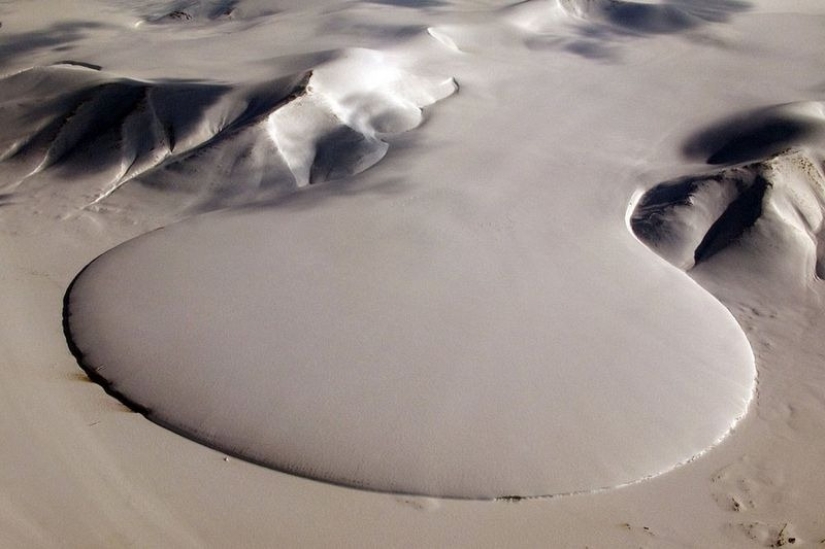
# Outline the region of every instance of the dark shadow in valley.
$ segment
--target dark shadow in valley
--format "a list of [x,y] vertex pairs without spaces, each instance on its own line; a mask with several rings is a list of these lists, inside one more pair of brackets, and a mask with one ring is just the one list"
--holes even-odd
[[741,190],[740,194],[727,207],[722,214],[711,226],[700,243],[695,250],[694,255],[695,265],[703,262],[735,242],[752,227],[761,216],[763,209],[763,202],[766,192],[770,185],[764,177],[757,175],[751,185]]
[[631,229],[635,236],[662,257],[679,268],[689,270],[742,240],[763,214],[763,204],[771,185],[766,176],[767,166],[758,162],[746,166],[729,168],[710,173],[687,176],[660,183],[647,191],[636,204],[629,220]]
[[825,131],[823,121],[804,116],[788,108],[784,108],[780,106],[750,111],[723,120],[694,134],[683,145],[682,152],[688,158],[694,160],[702,160],[711,165],[736,164],[751,161],[773,155]]
[[[620,58],[616,51],[622,40],[668,34],[683,34],[690,40],[689,32],[711,24],[727,22],[733,15],[751,9],[751,3],[743,0],[664,0],[659,3],[647,3],[624,0],[567,0],[561,3],[562,9],[568,14],[570,22],[575,25],[578,38],[562,40],[561,49],[592,60],[615,61]],[[539,35],[526,44],[533,49],[549,49],[553,43],[559,45],[559,37]]]
[[89,32],[108,27],[103,23],[87,21],[69,21],[56,23],[44,29],[30,32],[15,33],[13,28],[0,27],[0,70],[13,66],[20,57],[25,57],[43,51],[65,52],[73,49],[74,45],[87,37]]
[[732,14],[744,11],[750,7],[750,3],[739,0],[672,0],[657,4],[652,4],[615,0],[604,2],[602,12],[607,23],[613,26],[615,32],[624,32],[634,34],[667,34],[683,32],[708,24],[726,22]]
[[150,23],[164,24],[169,23],[179,23],[197,20],[203,20],[214,21],[224,19],[231,19],[235,16],[238,0],[204,0],[195,2],[189,1],[179,1],[174,3],[163,12],[158,12],[145,16],[145,20]]
[[168,79],[149,82],[113,77],[85,68],[85,63],[72,62],[84,68],[42,67],[19,73],[0,81],[5,89],[2,99],[8,103],[18,105],[18,109],[5,109],[0,115],[0,121],[9,124],[24,133],[16,137],[15,149],[4,154],[4,160],[40,165],[40,169],[55,169],[70,179],[87,173],[96,173],[117,167],[130,155],[138,162],[161,146],[174,153],[177,144],[195,134],[203,123],[205,112],[232,89],[228,86],[207,82]]
[[[821,148],[825,143],[825,120],[820,102],[803,101],[747,111],[725,118],[696,132],[682,144],[682,153],[687,159],[717,166],[715,171],[665,181],[648,190],[637,202],[629,220],[633,233],[650,248],[679,268],[688,270],[746,239],[765,212],[765,204],[772,203],[776,209],[765,223],[787,225],[798,234],[807,234],[815,244],[817,277],[824,272],[820,216],[812,214],[813,208],[822,207]],[[791,215],[781,214],[791,210]]]

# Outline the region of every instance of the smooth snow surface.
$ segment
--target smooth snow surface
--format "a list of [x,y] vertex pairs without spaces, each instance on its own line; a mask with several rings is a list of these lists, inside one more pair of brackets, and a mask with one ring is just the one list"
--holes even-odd
[[[43,115],[45,159],[16,185],[30,188],[85,161],[91,135],[99,147],[101,125],[127,143],[144,126],[159,128],[147,145],[114,149],[106,166],[146,166],[121,170],[82,208],[86,210],[127,199],[161,202],[174,213],[176,195],[191,211],[241,204],[241,208],[198,216],[134,240],[101,257],[80,275],[67,298],[67,327],[84,366],[113,392],[157,422],[204,443],[269,467],[336,483],[382,491],[466,498],[568,494],[623,485],[670,470],[716,444],[747,411],[755,380],[753,356],[743,333],[725,308],[682,273],[646,250],[629,232],[627,210],[640,187],[656,183],[642,169],[676,172],[679,145],[660,146],[661,136],[686,122],[668,94],[690,101],[695,91],[676,87],[682,74],[697,71],[695,35],[669,41],[684,68],[673,72],[674,59],[631,48],[635,40],[704,28],[723,22],[743,9],[743,4],[636,4],[616,2],[530,2],[511,7],[477,10],[463,21],[447,8],[416,11],[422,22],[387,38],[336,38],[345,47],[277,65],[282,73],[224,88],[201,83],[194,94],[203,104],[197,116],[165,115],[154,98],[172,94],[182,83],[115,81],[128,92],[125,106],[98,84],[72,112],[124,110],[103,120],[73,116],[62,126]],[[616,62],[595,62],[575,46],[582,24],[610,34]],[[349,23],[376,16],[376,5],[353,3],[331,13]],[[13,165],[33,156],[27,143],[8,153]],[[41,69],[49,78],[57,70],[111,77],[78,67]],[[384,7],[379,13],[402,18],[404,9]],[[58,97],[58,107],[75,103]]]
[[825,367],[825,2],[815,0],[4,0],[0,10],[0,547],[21,547],[814,547],[825,541]]
[[[294,210],[289,206],[208,215],[155,232],[123,245],[95,261],[78,279],[69,300],[71,331],[87,365],[112,384],[114,390],[147,409],[151,418],[221,449],[273,467],[335,482],[385,491],[459,497],[529,496],[583,491],[619,485],[662,472],[704,450],[723,436],[748,405],[754,376],[752,356],[743,334],[727,312],[701,289],[653,261],[639,264],[591,244],[585,252],[553,249],[559,227],[533,214],[532,204],[513,212],[511,227],[485,226],[478,211],[452,211],[427,198],[401,212],[391,198],[360,197]],[[618,245],[607,236],[592,236],[606,247]]]

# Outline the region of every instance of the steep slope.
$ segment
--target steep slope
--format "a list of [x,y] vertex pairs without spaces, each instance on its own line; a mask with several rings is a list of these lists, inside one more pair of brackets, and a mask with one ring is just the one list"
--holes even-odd
[[708,164],[730,166],[710,173],[682,177],[656,185],[639,198],[630,218],[630,225],[637,236],[663,257],[678,267],[688,270],[701,263],[709,261],[731,246],[780,247],[782,260],[775,260],[776,275],[795,285],[802,285],[825,272],[822,261],[825,208],[825,176],[823,172],[823,154],[825,142],[825,118],[822,103],[807,102],[774,107],[733,117],[698,133],[685,144],[684,150],[689,156],[705,158]]
[[[209,209],[277,195],[306,185],[359,173],[379,161],[389,150],[385,137],[412,129],[422,122],[422,108],[455,92],[455,82],[420,78],[393,66],[377,52],[355,49],[341,52],[331,61],[312,71],[258,83],[231,86],[218,83],[132,80],[75,64],[36,68],[7,77],[0,84],[0,124],[14,128],[0,143],[0,160],[4,164],[2,190],[12,200],[25,200],[54,185],[79,185],[86,207],[98,205],[128,182],[179,195],[180,205]],[[354,85],[340,86],[341,72],[357,77]]]

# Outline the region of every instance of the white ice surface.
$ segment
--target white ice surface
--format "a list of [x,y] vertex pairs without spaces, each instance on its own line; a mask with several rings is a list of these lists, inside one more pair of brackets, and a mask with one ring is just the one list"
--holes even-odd
[[[683,78],[715,61],[720,72],[738,66],[742,54],[703,46],[716,57],[702,58],[691,38],[650,35],[625,36],[626,26],[608,41],[614,62],[588,60],[564,45],[579,40],[573,21],[537,1],[519,8],[546,23],[540,32],[511,23],[512,10],[475,14],[478,21],[457,25],[447,15],[375,55],[363,50],[346,63],[322,65],[319,90],[342,120],[373,120],[369,105],[404,104],[416,95],[417,72],[433,83],[458,81],[459,93],[427,109],[423,126],[393,139],[387,159],[357,176],[307,188],[279,201],[197,217],[129,242],[98,259],[79,278],[69,297],[70,329],[87,365],[127,398],[150,410],[149,417],[195,439],[272,467],[332,482],[384,491],[471,498],[565,494],[618,486],[670,470],[715,445],[748,408],[756,377],[752,353],[740,328],[723,306],[681,272],[657,257],[630,234],[625,218],[633,193],[656,182],[649,172],[678,174],[676,140],[662,142],[678,126],[694,128],[688,116],[707,116],[720,108],[699,94],[730,88],[733,77],[709,84]],[[284,124],[303,98],[272,115]],[[327,122],[304,117],[296,127],[314,128]],[[631,49],[634,40],[649,40],[659,47]],[[417,102],[429,103],[446,93],[432,93]],[[348,17],[363,16],[355,5]]]
[[[179,122],[173,155],[199,145],[243,112],[243,99],[260,85],[314,70],[356,48],[427,82],[458,81],[460,92],[412,116],[370,117],[370,103],[354,102],[356,119],[423,123],[405,135],[377,136],[389,145],[387,155],[367,171],[307,188],[306,210],[329,202],[320,218],[357,200],[390,203],[399,209],[447,201],[487,208],[485,222],[505,224],[504,212],[542,216],[564,240],[551,243],[553,252],[584,255],[596,237],[608,235],[616,245],[591,280],[608,278],[606,269],[633,259],[646,276],[659,267],[676,303],[699,291],[631,237],[623,224],[628,200],[663,182],[728,169],[682,153],[687,140],[729,118],[825,99],[825,5],[821,0],[657,1],[685,8],[721,9],[685,31],[666,33],[668,18],[655,17],[644,27],[605,11],[611,2],[420,1],[223,0],[13,0],[0,3],[0,248],[0,544],[4,547],[590,547],[693,547],[816,546],[824,539],[825,471],[820,465],[825,451],[825,351],[822,270],[822,143],[791,143],[800,151],[761,162],[774,186],[754,227],[738,241],[687,273],[729,308],[752,345],[759,385],[746,414],[722,442],[685,465],[647,481],[577,496],[520,502],[449,501],[341,488],[251,465],[159,427],[121,405],[80,372],[61,331],[60,314],[66,287],[84,265],[115,245],[198,210],[257,198],[258,183],[290,183],[289,170],[271,140],[264,120],[231,134],[156,187],[147,187],[140,176],[112,189],[137,151],[139,170],[166,154],[162,132],[133,132],[150,117],[138,107],[105,135],[96,133],[30,179],[18,180],[36,166],[47,140],[40,140],[21,157],[4,155],[42,121],[66,115],[58,106],[74,87],[43,79],[23,97],[10,91],[8,75],[66,60],[101,66],[99,78],[144,82],[156,101],[158,120]],[[722,319],[714,302],[690,326],[692,332]],[[187,102],[167,85],[174,82],[202,90]],[[723,206],[712,193],[697,197],[695,207]],[[191,21],[165,17],[173,9],[191,10]],[[597,289],[577,308],[594,307]],[[117,109],[103,108],[96,113],[110,120]],[[228,201],[209,200],[237,188]],[[230,14],[213,12],[215,7],[233,7]]]
[[150,409],[150,417],[226,451],[278,468],[330,481],[386,491],[460,497],[560,494],[616,486],[665,471],[718,441],[748,406],[754,376],[752,356],[743,334],[727,312],[706,293],[664,265],[608,250],[626,243],[609,235],[589,235],[598,244],[562,250],[556,247],[558,226],[542,217],[532,219],[529,205],[511,213],[510,226],[485,225],[478,211],[453,211],[425,198],[402,213],[389,198],[361,196],[293,210],[288,206],[209,215],[156,232],[121,246],[94,262],[79,278],[70,299],[72,333],[87,362],[126,397]]

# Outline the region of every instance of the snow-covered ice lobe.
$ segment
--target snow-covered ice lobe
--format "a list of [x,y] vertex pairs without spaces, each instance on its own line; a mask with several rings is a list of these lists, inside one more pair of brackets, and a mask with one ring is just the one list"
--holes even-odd
[[[278,107],[261,111],[263,133],[293,175],[298,192],[273,202],[195,217],[124,244],[93,262],[76,280],[66,300],[69,336],[85,368],[112,391],[159,423],[221,450],[274,468],[336,483],[384,491],[462,498],[558,495],[621,486],[671,469],[714,446],[749,407],[755,376],[753,356],[742,331],[721,304],[675,269],[658,261],[627,233],[620,205],[561,208],[556,203],[599,196],[608,174],[592,174],[566,192],[544,183],[545,171],[524,169],[536,147],[544,147],[545,119],[562,120],[540,93],[474,115],[440,135],[464,146],[457,162],[435,148],[405,168],[401,187],[388,186],[381,171],[363,171],[387,152],[380,135],[420,125],[420,108],[456,90],[450,78],[422,80],[394,66],[385,54],[353,49],[312,71]],[[469,159],[479,151],[503,148],[508,127],[517,127],[524,146],[492,162]],[[340,195],[335,183],[309,188],[305,184],[364,173]],[[461,98],[461,94],[437,106],[433,125]],[[571,144],[560,139],[548,148],[562,151]],[[516,70],[509,80],[516,84],[527,75]],[[488,132],[467,130],[482,120]],[[572,239],[588,245],[559,245]]]
[[532,235],[541,228],[517,221],[504,233],[496,226],[467,228],[452,214],[431,203],[399,213],[387,201],[364,199],[294,210],[288,206],[208,215],[157,231],[115,249],[92,263],[74,283],[67,305],[71,335],[87,368],[107,381],[111,389],[143,407],[152,419],[223,450],[275,468],[334,482],[384,491],[458,497],[540,496],[593,490],[627,483],[668,470],[717,442],[748,406],[754,378],[752,353],[740,329],[723,308],[695,285],[674,292],[662,267],[615,260],[588,267],[582,254],[555,252],[549,234]]
[[[156,205],[174,219],[231,205],[239,208],[193,216],[118,246],[91,263],[76,279],[66,297],[65,322],[71,346],[89,375],[155,422],[222,451],[269,467],[329,482],[379,491],[459,498],[550,496],[618,487],[666,472],[715,446],[748,410],[756,377],[753,354],[743,332],[723,306],[678,270],[656,258],[627,229],[624,206],[639,184],[627,175],[611,188],[614,172],[581,156],[581,130],[609,133],[615,107],[609,101],[588,103],[573,126],[563,98],[547,94],[567,68],[582,63],[561,44],[556,52],[535,53],[529,41],[548,32],[577,33],[573,20],[658,31],[683,11],[703,24],[716,19],[675,3],[527,3],[458,25],[450,16],[412,27],[398,44],[349,47],[289,59],[270,76],[238,82],[127,78],[84,66],[55,65],[10,75],[6,116],[25,122],[4,149],[11,187],[23,195],[52,197],[55,178],[70,176],[82,186],[82,213],[133,200]],[[672,123],[674,113],[659,109],[657,116],[627,114],[629,135],[649,135]],[[630,157],[636,146],[624,137],[607,141],[594,156]],[[352,6],[352,16],[334,10],[330,28],[346,30],[362,8]],[[46,109],[24,108],[26,93],[50,91]],[[641,64],[639,86],[656,86],[662,71]],[[581,95],[593,94],[585,77],[567,83]],[[193,14],[192,24],[211,19],[205,9]],[[181,14],[156,23],[189,24]],[[539,70],[535,55],[556,60]],[[512,56],[498,57],[498,49],[515,45]]]
[[94,0],[14,0],[0,3],[0,356],[0,429],[5,467],[0,475],[0,543],[3,547],[110,546],[366,546],[728,547],[818,545],[823,539],[825,384],[825,284],[825,6],[816,0]]

